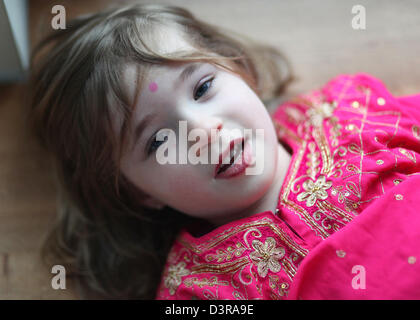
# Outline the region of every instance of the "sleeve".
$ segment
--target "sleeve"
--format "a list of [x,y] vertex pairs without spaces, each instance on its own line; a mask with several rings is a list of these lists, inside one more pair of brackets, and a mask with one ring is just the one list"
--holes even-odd
[[409,179],[397,185],[393,191],[386,193],[384,197],[375,202],[361,215],[345,228],[320,244],[308,255],[300,266],[290,290],[288,299],[385,299],[420,299],[420,257],[418,247],[420,236],[420,221],[418,195],[418,188],[420,184],[420,176],[412,175]]
[[310,131],[312,126],[319,126],[323,120],[331,117],[335,109],[340,106],[337,99],[342,99],[343,94],[338,94],[345,91],[352,82],[354,77],[350,75],[340,75],[329,81],[324,87],[312,91],[306,94],[301,94],[291,100],[279,105],[275,110],[272,115],[273,122],[279,139],[285,142],[294,149],[299,146],[306,137]]
[[[420,94],[415,95],[400,97],[397,98],[402,108],[408,111],[408,112],[413,119],[419,129],[420,125]],[[418,129],[417,132],[418,136],[420,141],[420,133]]]
[[396,97],[391,94],[382,81],[368,74],[362,73],[351,75],[342,74],[334,78],[321,88],[313,91],[308,94],[298,96],[294,99],[278,106],[272,116],[274,124],[280,139],[285,140],[288,144],[292,146],[304,138],[311,125],[317,125],[321,121],[328,118],[335,112],[345,109],[356,109],[368,104],[369,112],[400,112],[401,125],[411,131],[415,138],[420,142],[420,94],[404,97]]

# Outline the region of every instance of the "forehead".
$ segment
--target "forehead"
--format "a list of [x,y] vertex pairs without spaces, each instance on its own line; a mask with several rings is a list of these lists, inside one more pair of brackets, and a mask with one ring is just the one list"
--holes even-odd
[[[161,87],[164,81],[160,81],[170,77],[170,75],[175,75],[180,66],[150,65],[145,64],[141,65],[133,63],[125,64],[122,74],[122,78],[124,89],[133,108],[133,115],[135,119],[140,110],[139,105],[147,105],[151,103],[151,93],[148,89],[151,82],[158,82],[158,86]],[[190,52],[197,49],[188,41],[187,33],[177,27],[166,25],[160,25],[155,27],[149,35],[145,35],[144,41],[152,52],[163,55],[173,54],[177,52]],[[124,120],[123,116],[117,112],[113,117],[113,126],[117,136],[120,136]],[[155,94],[154,98],[160,95]],[[132,119],[127,120],[131,123]]]
[[[170,92],[173,81],[182,66],[177,64],[172,66],[159,65],[138,69],[138,66],[132,65],[126,67],[124,75],[124,82],[130,98],[130,101],[134,109],[134,114],[137,114],[146,106],[154,105],[159,102],[163,103],[168,98],[167,94]],[[164,92],[166,94],[160,94]]]
[[[147,88],[150,82],[156,79],[166,77],[177,70],[178,66],[152,65],[140,65],[130,64],[125,67],[123,74],[123,80],[129,95],[134,103],[135,95]],[[171,28],[168,26],[158,26],[149,37],[149,39],[145,39],[147,44],[152,51],[162,55],[168,55],[180,52],[189,52],[196,50],[186,39],[185,33],[176,28]]]

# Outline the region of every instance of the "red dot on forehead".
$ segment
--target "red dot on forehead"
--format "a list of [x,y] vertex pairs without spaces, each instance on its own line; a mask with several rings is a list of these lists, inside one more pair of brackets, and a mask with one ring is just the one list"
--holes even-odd
[[158,87],[157,83],[155,82],[151,82],[149,85],[149,89],[152,93],[153,92],[157,91]]

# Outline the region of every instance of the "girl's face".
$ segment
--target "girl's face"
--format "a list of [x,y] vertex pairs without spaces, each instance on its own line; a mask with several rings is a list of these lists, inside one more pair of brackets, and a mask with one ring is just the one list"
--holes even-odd
[[[263,197],[275,179],[278,161],[278,151],[279,145],[271,119],[263,103],[241,77],[211,64],[198,62],[172,66],[161,66],[152,68],[148,73],[136,103],[130,135],[130,145],[122,159],[121,170],[127,178],[151,197],[143,201],[145,205],[157,208],[167,205],[188,215],[212,221],[231,219],[241,216]],[[235,137],[230,134],[234,128],[244,136],[246,131],[252,132],[251,140],[254,160],[262,170],[259,174],[242,174],[230,177],[223,177],[215,174],[217,164],[209,160],[207,164],[192,164],[187,156],[187,163],[180,163],[181,143],[185,143],[188,152],[193,145],[197,146],[196,141],[186,141],[187,137],[180,136],[180,121],[186,121],[188,134],[193,129],[199,129],[208,133],[208,137],[195,154],[207,151],[209,155],[217,151],[216,159],[224,150],[215,146],[219,143],[229,143]],[[167,152],[176,152],[176,163],[159,164],[157,157],[159,148],[166,144]],[[155,135],[161,128],[176,133],[176,141],[158,142]],[[134,69],[128,68],[126,74],[130,89],[134,91],[135,76]],[[219,130],[216,136],[211,136],[211,130]],[[262,129],[263,135],[255,133],[257,129]]]

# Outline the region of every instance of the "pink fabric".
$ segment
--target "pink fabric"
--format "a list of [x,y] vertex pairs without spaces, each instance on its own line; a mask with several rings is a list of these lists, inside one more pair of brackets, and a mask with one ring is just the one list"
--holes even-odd
[[280,194],[276,213],[266,211],[222,226],[199,238],[195,238],[185,230],[180,233],[169,255],[156,299],[337,299],[420,298],[420,254],[417,248],[420,242],[420,219],[417,213],[420,208],[415,196],[419,185],[420,121],[420,95],[395,99],[380,81],[364,73],[352,76],[344,75],[336,77],[320,90],[301,96],[280,106],[272,116],[279,138],[293,149],[293,157]]
[[[376,201],[361,215],[345,228],[335,234],[315,248],[305,259],[296,275],[288,299],[420,299],[420,231],[419,196],[420,176],[413,177],[396,186],[391,192],[386,193],[380,201]],[[403,194],[403,200],[396,200],[395,194]]]

